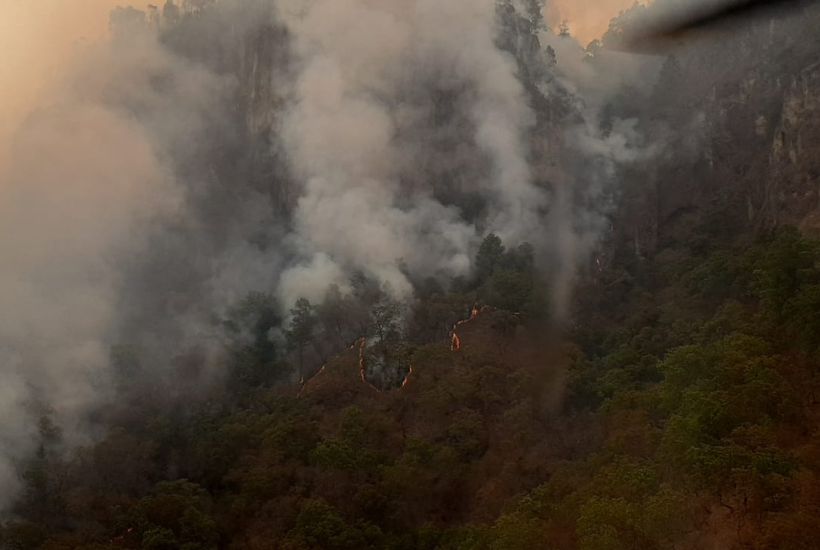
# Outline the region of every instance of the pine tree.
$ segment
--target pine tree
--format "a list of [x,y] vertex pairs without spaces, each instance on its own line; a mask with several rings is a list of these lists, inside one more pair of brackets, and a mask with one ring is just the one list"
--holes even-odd
[[318,320],[315,314],[314,309],[309,300],[301,297],[295,304],[294,308],[290,310],[291,318],[290,324],[286,334],[289,348],[297,353],[299,364],[299,375],[304,374],[304,352],[307,345],[312,341]]

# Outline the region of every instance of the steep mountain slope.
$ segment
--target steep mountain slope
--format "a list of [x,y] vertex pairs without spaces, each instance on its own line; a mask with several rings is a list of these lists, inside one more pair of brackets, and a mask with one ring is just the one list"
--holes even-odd
[[[631,173],[626,185],[625,218],[621,239],[632,241],[640,253],[651,253],[665,242],[691,240],[691,227],[712,217],[717,225],[711,237],[747,235],[782,224],[792,224],[813,232],[817,213],[817,125],[818,75],[816,26],[820,16],[817,8],[809,8],[796,16],[758,21],[751,25],[689,37],[690,42],[670,49],[653,94],[642,104],[633,97],[616,97],[609,108],[623,116],[638,116],[653,139],[665,144],[665,154],[642,167],[643,174]],[[617,43],[618,37],[644,16],[646,8],[636,7],[615,20],[603,43]],[[652,9],[665,10],[665,2],[659,2]]]
[[[34,455],[14,455],[23,490],[0,525],[0,548],[19,549],[486,549],[813,548],[820,509],[820,245],[812,238],[820,228],[820,73],[817,10],[793,20],[772,20],[715,40],[707,36],[654,59],[617,57],[604,48],[645,8],[637,7],[615,20],[607,37],[587,49],[545,28],[537,1],[499,1],[493,10],[419,2],[420,21],[406,33],[404,3],[344,2],[314,2],[297,16],[276,12],[267,0],[189,1],[182,11],[115,11],[114,51],[131,86],[105,81],[104,100],[145,126],[180,188],[183,216],[160,218],[123,272],[110,365],[113,399],[96,401],[80,415],[93,428],[79,444],[61,429],[66,420],[43,399],[35,408]],[[481,80],[486,60],[474,52],[489,52],[496,79]],[[467,41],[439,21],[472,31]],[[436,46],[400,40],[418,33]],[[330,231],[316,233],[315,220],[327,219]],[[628,81],[632,75],[654,75],[651,81]],[[389,283],[410,285],[408,296]]]

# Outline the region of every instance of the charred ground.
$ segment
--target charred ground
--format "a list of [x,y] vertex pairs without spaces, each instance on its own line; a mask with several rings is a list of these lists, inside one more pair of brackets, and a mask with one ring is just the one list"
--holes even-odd
[[[656,85],[623,88],[594,100],[562,84],[573,48],[539,43],[537,9],[525,17],[518,2],[501,3],[502,48],[513,57],[536,115],[529,151],[554,196],[560,196],[562,170],[583,169],[583,159],[567,154],[567,129],[590,124],[603,144],[626,125],[660,152],[623,161],[597,158],[612,182],[599,190],[592,179],[570,203],[606,202],[608,208],[571,210],[600,237],[571,275],[573,292],[563,319],[553,318],[561,265],[538,261],[535,246],[487,235],[474,257],[471,277],[410,274],[415,299],[400,304],[373,277],[356,273],[345,288],[331,288],[321,302],[299,300],[283,308],[271,291],[252,292],[209,318],[222,379],[207,377],[204,351],[175,345],[174,319],[207,308],[196,299],[210,284],[200,259],[241,233],[254,252],[274,250],[280,231],[243,233],[233,213],[262,196],[287,226],[298,194],[276,133],[283,101],[277,82],[289,78],[288,33],[274,24],[237,37],[208,14],[206,2],[164,29],[162,39],[173,51],[237,79],[229,118],[210,118],[205,140],[191,150],[175,142],[169,151],[194,182],[195,224],[179,226],[128,274],[138,283],[121,300],[123,332],[139,336],[113,349],[111,367],[118,399],[94,408],[90,419],[97,432],[78,449],[66,442],[53,411],[41,409],[36,455],[18,463],[25,489],[0,529],[0,546],[14,549],[113,548],[452,549],[813,548],[820,509],[820,362],[820,248],[817,241],[818,121],[817,11],[798,20],[763,22],[718,43],[707,39],[664,58]],[[480,219],[494,208],[465,181],[484,166],[457,159],[423,167],[442,202],[460,208],[466,220]],[[454,111],[465,89],[434,89],[436,138],[447,156],[460,137],[447,132],[464,114]],[[638,6],[614,21],[608,37],[580,53],[590,67],[614,62],[601,47],[621,31]],[[161,369],[142,351],[159,334],[172,367]]]

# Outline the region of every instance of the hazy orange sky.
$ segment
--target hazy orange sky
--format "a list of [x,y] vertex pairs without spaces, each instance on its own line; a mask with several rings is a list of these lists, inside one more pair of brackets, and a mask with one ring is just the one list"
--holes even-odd
[[[0,156],[13,129],[37,102],[40,94],[47,88],[47,84],[58,78],[68,62],[78,50],[106,36],[108,15],[112,7],[130,3],[140,7],[149,3],[130,0],[0,0],[0,89]],[[602,33],[611,17],[632,4],[635,0],[552,0],[549,16],[554,26],[562,20],[569,21],[573,34],[585,43]]]
[[10,134],[26,113],[36,104],[38,96],[49,82],[57,78],[73,54],[84,45],[103,38],[107,31],[108,13],[112,7],[123,3],[123,0],[0,0],[0,107],[0,147],[4,146]]
[[584,45],[595,38],[599,37],[607,30],[609,21],[621,11],[631,7],[637,0],[548,0],[548,13],[551,20],[550,23],[555,26],[563,20],[568,21],[572,33]]

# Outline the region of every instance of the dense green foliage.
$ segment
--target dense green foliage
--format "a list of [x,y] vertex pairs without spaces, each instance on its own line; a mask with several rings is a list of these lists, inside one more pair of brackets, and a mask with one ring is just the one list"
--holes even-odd
[[[812,548],[819,534],[815,519],[820,511],[820,434],[817,421],[818,359],[820,336],[820,246],[786,228],[747,247],[664,251],[653,260],[621,262],[582,289],[569,351],[566,395],[560,408],[550,407],[531,391],[543,371],[522,368],[510,360],[469,352],[454,354],[445,343],[417,344],[410,349],[419,377],[414,387],[385,394],[346,392],[301,396],[258,368],[283,369],[261,334],[278,322],[265,296],[251,296],[236,308],[227,327],[237,386],[188,410],[132,410],[101,442],[68,456],[61,452],[60,434],[46,418],[41,425],[42,445],[25,470],[26,490],[14,518],[2,528],[3,548],[240,548],[339,549],[389,548],[502,549],[571,548],[593,549],[737,547],[752,548]],[[491,297],[499,272],[522,277],[531,267],[526,246],[509,252],[491,235],[479,251],[479,277],[452,294],[430,291],[417,307],[433,318],[438,304]],[[295,307],[290,329],[294,345],[307,345],[323,317],[304,301]],[[534,278],[501,293],[497,306],[527,303],[521,288],[537,288]]]
[[[715,62],[714,50],[694,49],[666,59],[652,91],[629,86],[606,98],[596,121],[603,139],[617,137],[617,123],[635,122],[649,145],[673,138],[651,163],[619,166],[615,178],[619,196],[584,199],[615,203],[609,233],[601,230],[600,256],[579,274],[570,318],[551,323],[547,277],[549,254],[524,243],[508,243],[488,234],[476,254],[472,276],[447,281],[438,274],[405,273],[415,288],[415,300],[398,304],[381,285],[361,274],[328,292],[321,303],[278,304],[270,293],[252,293],[213,319],[210,361],[186,350],[171,361],[178,372],[166,373],[127,341],[110,350],[116,399],[95,411],[87,424],[100,427],[91,439],[60,433],[61,419],[43,410],[37,453],[19,466],[22,489],[11,514],[0,519],[0,549],[282,549],[607,550],[685,548],[813,549],[818,546],[820,507],[820,244],[791,228],[763,231],[779,222],[801,220],[810,211],[782,212],[768,202],[812,203],[816,164],[796,164],[812,134],[793,133],[797,189],[760,164],[785,144],[770,108],[805,85],[780,67],[816,58],[816,40],[781,51],[755,36],[788,34],[788,27],[768,26],[721,47],[729,53]],[[240,64],[224,43],[237,29],[208,30],[207,0],[191,0],[181,13],[170,0],[162,8],[163,41],[177,54],[229,75],[234,65],[250,68],[264,89],[238,87],[237,102],[277,103],[264,94],[272,79],[257,70],[279,48],[280,28],[238,38],[242,60],[256,49],[258,58]],[[554,48],[540,46],[541,2],[501,1],[499,46],[515,58],[542,136],[562,135],[581,100],[556,85],[546,98],[538,90],[560,61]],[[197,163],[227,182],[248,180],[285,197],[286,178],[267,139],[244,143],[244,131],[213,132],[216,163]],[[609,62],[606,53],[644,6],[637,4],[614,20],[607,35],[586,49],[590,68]],[[468,221],[480,220],[493,205],[478,195],[450,190],[445,202],[458,207]],[[144,13],[121,7],[112,15],[113,32],[146,23]],[[489,310],[464,326],[463,343],[451,345],[451,331],[477,304]],[[742,82],[731,75],[749,61],[763,71]],[[693,123],[692,107],[708,96],[702,117]],[[253,118],[252,105],[238,105],[236,118]],[[454,173],[435,174],[445,193]]]

